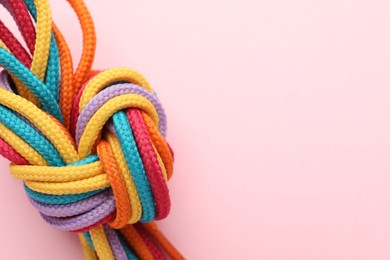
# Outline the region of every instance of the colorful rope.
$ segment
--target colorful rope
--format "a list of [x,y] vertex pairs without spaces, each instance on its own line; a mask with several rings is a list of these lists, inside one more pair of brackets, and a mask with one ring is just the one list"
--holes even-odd
[[136,71],[125,68],[117,68],[93,72],[92,67],[96,44],[95,31],[92,19],[82,0],[68,0],[79,19],[83,34],[83,51],[79,64],[74,72],[70,50],[63,36],[52,20],[48,0],[0,0],[0,4],[12,15],[26,45],[23,45],[0,19],[0,65],[3,69],[0,73],[0,154],[11,161],[10,171],[13,176],[24,181],[25,190],[32,204],[40,213],[45,221],[56,228],[78,233],[86,259],[184,259],[158,229],[153,221],[166,218],[170,210],[170,201],[167,183],[173,173],[173,153],[166,140],[166,117],[161,103],[145,78]]

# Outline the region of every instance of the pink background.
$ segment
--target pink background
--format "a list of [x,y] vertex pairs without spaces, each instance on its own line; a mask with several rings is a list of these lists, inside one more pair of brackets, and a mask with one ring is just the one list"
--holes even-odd
[[[390,29],[389,0],[362,1],[358,0],[195,0],[145,1],[137,0],[89,1],[89,5],[97,27],[98,41],[96,68],[123,66],[135,68],[147,76],[165,105],[169,118],[169,140],[176,152],[176,172],[170,184],[173,207],[171,215],[159,225],[189,259],[260,259],[267,260],[390,259]],[[76,236],[55,230],[45,224],[27,200],[20,182],[10,178],[6,160],[1,160],[0,191],[0,231],[0,259],[83,259]],[[80,53],[80,32],[75,18],[65,1],[52,1],[54,17],[65,34],[77,59]]]

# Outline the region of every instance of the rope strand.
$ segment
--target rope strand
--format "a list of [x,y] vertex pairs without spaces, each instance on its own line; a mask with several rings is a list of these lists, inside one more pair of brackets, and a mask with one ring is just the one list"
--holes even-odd
[[58,229],[78,233],[85,259],[183,259],[181,255],[158,229],[154,221],[167,217],[170,210],[170,199],[167,183],[173,172],[173,152],[166,140],[166,116],[162,105],[151,86],[141,74],[132,69],[116,68],[100,71],[92,69],[96,46],[95,28],[90,13],[82,0],[68,0],[80,23],[83,35],[83,48],[81,58],[74,72],[71,53],[65,38],[52,20],[48,0],[1,0],[0,4],[11,14],[21,34],[24,46],[0,19],[0,82],[0,154],[11,161],[10,170],[13,177],[22,180],[27,194],[32,204],[40,213],[44,221]]

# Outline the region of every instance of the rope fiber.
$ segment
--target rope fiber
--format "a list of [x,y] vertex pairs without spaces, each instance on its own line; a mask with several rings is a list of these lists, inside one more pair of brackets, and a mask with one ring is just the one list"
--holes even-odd
[[90,14],[83,0],[67,0],[79,19],[83,35],[83,50],[78,66],[74,68],[70,50],[63,35],[53,21],[48,0],[0,0],[1,4],[11,15],[22,37],[18,39],[0,19],[0,128],[0,154],[11,161],[10,172],[14,178],[22,180],[29,199],[45,221],[55,228],[77,233],[86,259],[185,259],[159,230],[155,222],[168,216],[171,206],[167,182],[172,177],[174,156],[171,148],[166,141],[166,115],[159,99],[147,80],[137,71],[126,68],[116,68],[104,70],[92,70],[96,46],[95,28]]

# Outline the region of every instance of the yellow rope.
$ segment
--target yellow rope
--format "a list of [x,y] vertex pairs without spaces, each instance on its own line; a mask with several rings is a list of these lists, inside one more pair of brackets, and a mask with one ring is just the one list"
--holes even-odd
[[0,122],[0,137],[9,144],[20,154],[25,158],[32,164],[37,165],[47,165],[47,163],[44,158],[29,145],[17,135],[2,124]]
[[99,259],[106,260],[115,260],[115,259],[110,246],[106,237],[104,230],[102,226],[99,227],[94,229],[90,231],[91,237],[96,249],[97,254],[99,258]]
[[98,259],[95,252],[91,246],[89,244],[85,237],[81,234],[79,234],[79,239],[81,243],[85,259],[86,260],[98,260]]
[[134,70],[126,68],[113,68],[100,73],[87,83],[87,84],[80,99],[80,104],[79,109],[80,113],[85,106],[101,89],[108,85],[112,83],[121,81],[130,82],[138,85],[143,87],[153,93],[153,89],[150,86],[146,79],[138,72]]
[[47,194],[55,195],[59,195],[74,194],[83,193],[91,191],[98,190],[105,188],[110,187],[110,182],[108,176],[106,174],[102,174],[86,179],[67,182],[47,182],[29,181],[25,181],[25,184],[31,189],[35,191]]
[[4,105],[8,107],[22,115],[28,119],[41,130],[59,152],[64,159],[66,163],[70,164],[71,163],[77,161],[79,157],[73,145],[66,135],[58,125],[54,122],[52,117],[49,116],[33,104],[25,99],[19,96],[9,92],[7,90],[0,88],[0,104]]
[[116,112],[124,109],[130,107],[138,108],[143,110],[150,115],[156,124],[158,125],[159,120],[157,112],[155,108],[151,102],[145,98],[141,96],[134,94],[126,94],[111,99],[104,104],[92,117],[85,128],[82,136],[80,139],[78,150],[80,157],[84,158],[85,157],[90,155],[92,151],[92,148],[100,132],[104,125],[112,115]]
[[45,166],[41,166],[29,165],[23,166],[11,164],[10,169],[11,173],[14,178],[20,179],[28,181],[51,182],[67,182],[86,179],[102,174],[105,174],[102,165],[100,161],[98,161],[93,163],[84,165],[61,167]]
[[117,163],[120,169],[124,179],[127,190],[128,196],[129,196],[132,210],[132,214],[128,222],[131,224],[138,222],[140,220],[142,213],[142,207],[140,201],[135,184],[132,178],[125,160],[122,150],[118,141],[112,134],[108,133],[104,136],[107,139],[111,146],[112,151],[117,161]]

